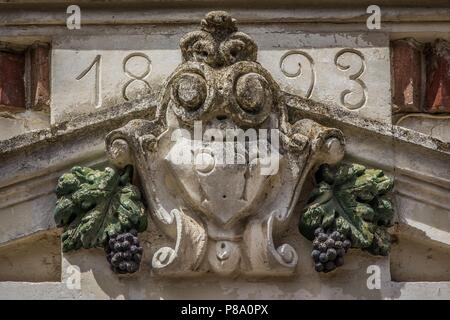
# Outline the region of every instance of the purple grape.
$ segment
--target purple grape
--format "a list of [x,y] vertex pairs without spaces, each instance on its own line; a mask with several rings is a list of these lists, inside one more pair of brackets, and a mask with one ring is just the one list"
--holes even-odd
[[124,253],[123,251],[123,258],[124,260],[128,260],[131,259],[132,255],[129,251],[125,251]]
[[325,241],[325,245],[326,244],[328,248],[333,248],[335,243],[335,241],[333,239],[329,238]]
[[328,248],[326,244],[324,243],[320,243],[319,246],[319,250],[323,252],[327,252],[326,251]]
[[325,242],[328,238],[326,234],[322,233],[317,237],[317,238],[319,242]]
[[337,253],[335,249],[331,248],[329,250],[328,248],[326,255],[328,260],[330,261],[334,260],[337,256]]
[[127,273],[126,268],[124,269],[120,269],[119,267],[118,272],[120,274],[126,274]]
[[346,252],[345,253],[345,249],[342,248],[337,250],[337,254],[339,257],[343,257],[344,256]]
[[333,246],[337,249],[339,249],[343,248],[343,244],[342,241],[335,241],[335,245]]
[[333,233],[332,231],[331,237],[334,241],[338,241],[340,239],[340,235],[339,232],[335,231]]
[[113,255],[111,259],[111,264],[114,266],[118,266],[121,261],[122,263],[122,259],[119,256],[115,255]]
[[137,271],[138,267],[138,265],[134,262],[128,262],[127,266],[127,270],[129,273],[133,273]]
[[126,240],[124,240],[121,245],[122,250],[128,250],[130,247],[130,242]]
[[121,263],[120,261],[119,268],[121,270],[126,270],[127,264],[127,262],[126,261],[122,261]]
[[343,265],[344,263],[344,258],[342,257],[337,257],[335,261],[336,266],[339,267]]
[[124,234],[119,234],[117,237],[117,241],[121,242],[124,241],[125,237],[124,238]]
[[316,263],[315,266],[315,270],[318,272],[322,272],[324,270],[324,266],[323,264],[319,262],[320,263]]
[[107,253],[107,259],[110,264],[113,271],[117,273],[123,274],[128,273],[132,273],[136,272],[139,268],[140,263],[142,258],[143,248],[139,244],[139,239],[131,232],[115,235],[115,239],[110,238],[105,245],[105,250]]
[[138,247],[135,245],[131,245],[130,250],[131,254],[133,254],[138,253]]
[[347,239],[343,241],[343,247],[347,250],[351,247],[351,243],[350,240]]
[[318,262],[319,260],[319,255],[322,253],[318,250],[313,250],[311,254],[311,255],[315,262]]
[[326,253],[322,252],[323,253],[320,253],[319,257],[319,261],[322,263],[326,263],[328,260]]
[[313,248],[315,249],[319,249],[320,241],[319,243],[318,239],[314,239],[313,244]]
[[324,232],[323,228],[322,228],[318,227],[320,228],[315,229],[314,234],[315,237],[317,238],[319,235],[320,234]]
[[133,254],[132,260],[136,262],[136,263],[140,263],[141,259],[141,255],[139,254],[135,254],[134,256]]
[[134,263],[132,266],[131,271],[131,273],[133,273],[137,271],[138,271],[139,267],[139,264],[138,263]]
[[334,270],[336,267],[335,263],[332,261],[328,261],[325,265],[325,267],[324,265],[326,271],[328,272]]

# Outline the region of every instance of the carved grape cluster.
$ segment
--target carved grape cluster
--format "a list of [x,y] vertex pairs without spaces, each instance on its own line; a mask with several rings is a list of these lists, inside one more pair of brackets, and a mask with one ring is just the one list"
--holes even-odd
[[107,259],[110,264],[113,271],[120,274],[131,273],[138,271],[142,257],[143,249],[140,245],[136,230],[132,230],[129,232],[110,236],[108,244],[105,248],[107,255]]
[[326,233],[323,228],[317,228],[314,233],[315,237],[313,241],[313,248],[311,255],[315,264],[315,270],[318,272],[330,272],[344,264],[344,255],[351,246],[351,242],[340,233],[337,231],[328,230]]

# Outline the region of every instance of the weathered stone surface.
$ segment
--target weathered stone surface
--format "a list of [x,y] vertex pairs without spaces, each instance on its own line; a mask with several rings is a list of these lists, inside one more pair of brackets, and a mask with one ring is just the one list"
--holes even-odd
[[443,142],[450,143],[450,115],[443,114],[441,115],[425,114],[422,113],[418,114],[409,114],[405,115],[397,120],[397,125],[417,131],[434,138],[442,140]]
[[393,111],[397,113],[412,112],[420,112],[422,107],[423,85],[425,81],[423,78],[423,45],[411,38],[396,40],[391,42],[391,51],[392,83],[392,89]]
[[450,264],[447,262],[450,261],[450,252],[444,248],[438,246],[434,246],[420,238],[413,237],[409,234],[414,233],[413,229],[408,232],[404,232],[396,236],[396,240],[392,247],[390,258],[390,269],[392,280],[398,282],[416,282],[420,281],[435,282],[441,281],[444,282],[450,280]]
[[23,53],[4,52],[0,51],[0,106],[4,106],[9,107],[13,110],[20,110],[25,107],[25,92],[24,79],[25,61],[25,57]]
[[[387,34],[379,33],[342,32],[336,33],[322,32],[304,32],[300,25],[283,24],[279,26],[250,26],[244,29],[259,46],[257,60],[271,73],[282,89],[288,92],[329,104],[338,104],[342,109],[349,110],[361,117],[391,123],[389,56],[389,40]],[[128,31],[130,35],[111,34],[107,36],[96,35],[76,36],[56,36],[52,44],[52,123],[61,122],[81,113],[88,113],[113,106],[124,101],[125,97],[132,98],[151,92],[157,92],[172,70],[171,65],[177,65],[181,60],[180,54],[176,45],[185,33],[182,28],[155,28],[143,27],[139,35],[133,30]],[[125,64],[128,71],[124,71]]]
[[58,230],[48,230],[50,231],[40,232],[29,237],[0,246],[0,282],[7,281],[38,282],[61,282],[61,262],[60,237]]
[[287,26],[268,33],[264,28],[259,28],[252,34],[261,49],[258,56],[258,61],[269,70],[284,91],[329,105],[334,105],[344,110],[349,110],[361,118],[379,121],[391,124],[390,89],[389,42],[387,34],[381,33],[310,33],[300,32],[293,26]]
[[[319,2],[310,0],[302,0],[298,1],[288,0],[277,1],[277,8],[268,8],[267,2],[259,0],[254,0],[243,3],[236,1],[232,3],[238,7],[230,10],[239,21],[250,23],[280,23],[284,21],[307,23],[318,25],[324,24],[324,28],[330,29],[329,23],[333,23],[335,28],[337,24],[353,23],[352,27],[366,30],[365,24],[368,16],[367,11],[361,9],[373,4],[368,0],[356,3],[352,0]],[[159,1],[161,0],[147,1],[145,7],[128,6],[126,11],[123,7],[123,1],[113,1],[103,2],[104,10],[96,10],[95,5],[86,0],[83,4],[84,11],[88,13],[83,19],[84,23],[90,25],[114,25],[172,24],[177,23],[194,24],[204,17],[205,11],[204,7],[191,6],[191,0]],[[376,2],[379,6],[390,8],[383,11],[383,22],[401,23],[411,21],[448,22],[450,11],[447,7],[447,0],[434,0],[425,7],[421,0],[412,1],[421,9],[408,7],[404,0],[384,0]],[[64,10],[55,10],[43,7],[41,1],[33,1],[36,10],[29,15],[23,15],[20,9],[0,12],[0,17],[3,24],[7,26],[12,25],[28,26],[32,24],[43,28],[50,25],[65,25],[67,16]],[[205,0],[201,3],[209,8],[226,7],[230,5],[229,1],[223,0]],[[140,0],[134,3],[142,3]],[[412,4],[409,0],[407,4]],[[64,0],[59,1],[63,4]]]
[[433,44],[429,46],[426,54],[427,66],[426,73],[427,71],[427,79],[425,103],[425,110],[428,112],[435,113],[450,112],[450,45],[447,41],[438,39]]
[[[204,277],[171,281],[155,278],[149,264],[144,264],[142,270],[132,278],[120,279],[110,271],[102,250],[90,249],[63,255],[62,281],[52,283],[0,282],[0,298],[49,299],[172,299],[222,298],[235,299],[337,299],[441,299],[450,297],[450,284],[446,267],[450,246],[449,193],[450,187],[449,144],[432,137],[427,133],[440,131],[446,123],[440,122],[435,128],[428,122],[423,133],[359,117],[359,110],[347,110],[338,105],[314,103],[297,98],[288,107],[292,119],[308,117],[323,125],[341,129],[346,137],[346,161],[361,163],[369,167],[380,167],[396,178],[395,201],[401,227],[396,232],[413,238],[399,237],[403,252],[397,256],[402,262],[376,258],[350,249],[346,263],[338,275],[316,275],[310,263],[311,244],[293,230],[287,231],[286,238],[293,239],[293,247],[300,257],[296,271],[302,275],[286,281],[274,279],[256,281],[242,278],[230,279]],[[52,208],[56,199],[52,193],[58,176],[76,164],[101,168],[106,161],[103,151],[103,135],[135,117],[153,119],[152,107],[146,110],[146,105],[157,106],[153,99],[143,99],[140,104],[112,104],[95,114],[75,119],[76,106],[70,106],[70,117],[52,127],[0,142],[0,223],[2,243],[25,237],[39,229],[56,227],[52,223]],[[102,9],[91,10],[88,3],[82,6],[83,24],[81,30],[69,30],[64,26],[67,16],[64,10],[47,9],[38,2],[33,2],[34,11],[0,10],[0,37],[26,41],[26,37],[43,37],[47,39],[66,37],[102,39],[134,35],[179,33],[176,29],[186,29],[204,15],[205,9],[193,8],[185,1],[186,8],[174,10],[171,1],[162,3],[167,9],[122,7],[121,11]],[[254,7],[234,9],[238,18],[246,23],[245,30],[255,38],[260,46],[260,53],[269,47],[262,45],[264,38],[272,32],[277,40],[287,36],[310,44],[308,35],[365,34],[367,13],[353,1],[353,7],[324,9],[324,4],[315,2],[316,8],[300,8],[292,2],[292,9],[259,9]],[[398,37],[398,32],[410,36],[416,33],[425,42],[439,34],[448,39],[450,12],[448,8],[390,8],[382,6],[382,32],[388,32],[390,37]],[[153,227],[143,240],[144,256],[151,257],[156,249],[171,241]],[[366,288],[370,271],[378,267],[381,272],[381,288],[373,291]],[[184,101],[194,106],[203,95],[193,96],[187,82],[181,82],[179,88]],[[308,91],[308,83],[301,82],[308,73],[305,60],[302,76],[291,79],[298,85],[305,85],[300,95]],[[69,288],[77,269],[81,270],[81,289]],[[296,61],[285,60],[285,71],[296,72]],[[244,96],[240,102],[250,110],[254,107]],[[361,41],[342,46],[359,49]],[[122,143],[117,143],[118,155],[125,149]],[[128,163],[130,157],[119,157],[119,163]],[[248,87],[245,80],[240,88],[241,94]],[[78,72],[86,69],[91,60],[86,62]],[[94,67],[81,81],[94,74]],[[268,62],[277,65],[279,61],[269,58]],[[301,43],[287,49],[303,48]],[[369,34],[379,36],[379,31],[372,30]],[[44,183],[51,176],[53,183]],[[352,56],[356,67],[359,60]],[[324,71],[331,72],[334,64]],[[175,66],[168,60],[168,68]],[[368,86],[368,97],[373,96]],[[336,1],[334,7],[343,5]],[[327,94],[321,88],[319,94]],[[207,0],[208,4],[219,3]]]
[[84,115],[106,109],[115,105],[157,92],[174,65],[178,64],[181,60],[180,54],[175,50],[177,41],[181,38],[182,32],[169,35],[138,35],[107,37],[95,36],[79,37],[75,36],[65,37],[56,37],[52,44],[51,93],[51,123],[55,124],[70,120],[79,115]]
[[[449,282],[390,282],[389,260],[375,258],[351,250],[338,276],[324,277],[316,275],[309,262],[311,244],[294,230],[296,237],[294,245],[300,257],[309,257],[300,261],[297,272],[303,275],[290,281],[263,281],[202,279],[169,281],[155,280],[149,267],[145,263],[138,276],[128,279],[119,279],[110,271],[102,250],[92,250],[66,255],[63,259],[82,270],[82,290],[68,289],[66,281],[74,274],[67,264],[63,266],[63,273],[67,273],[62,283],[36,283],[12,282],[0,283],[0,297],[5,298],[45,299],[62,298],[106,299],[141,298],[151,299],[190,298],[226,298],[230,299],[261,298],[282,299],[331,298],[355,299],[363,297],[370,299],[395,299],[412,298],[441,299],[449,297]],[[325,105],[304,103],[297,106],[304,113],[313,116],[324,124],[338,127],[345,133],[347,154],[350,159],[391,170],[395,166],[393,150],[399,167],[396,174],[409,183],[396,183],[396,201],[397,211],[405,214],[404,224],[411,224],[416,232],[411,234],[430,246],[447,242],[450,237],[448,189],[442,187],[450,184],[450,174],[448,170],[449,154],[430,137],[407,129],[396,127],[394,131],[380,123],[364,121],[349,111],[340,113],[333,108]],[[115,116],[130,119],[130,110],[140,117],[145,117],[144,107],[155,102],[146,99],[144,104],[136,105],[126,104],[101,114],[59,127],[55,131],[43,130],[47,133],[40,136],[25,135],[30,139],[15,140],[20,152],[14,152],[13,144],[2,144],[8,152],[2,158],[0,176],[3,196],[0,203],[11,209],[10,202],[19,201],[18,194],[27,195],[34,204],[45,200],[47,210],[39,206],[28,207],[14,206],[8,219],[5,211],[0,213],[1,224],[4,228],[2,242],[25,236],[37,225],[29,225],[30,217],[25,213],[32,212],[47,219],[50,224],[45,228],[54,228],[52,210],[56,199],[53,195],[50,199],[39,198],[36,191],[44,191],[51,194],[58,176],[75,164],[98,167],[105,161],[102,149],[102,137],[97,138],[101,142],[95,143],[90,139],[100,135],[105,128],[118,125],[124,119],[111,121]],[[368,276],[366,269],[372,265],[380,266],[383,278],[381,290],[368,290],[364,285],[355,287],[355,283],[365,284]],[[146,249],[143,256],[150,257],[154,252],[148,246],[150,242],[158,246],[161,234],[153,229],[143,242]],[[25,233],[10,233],[5,231],[17,228],[17,213],[24,211],[22,229],[30,229]],[[51,174],[55,177],[54,182],[47,190],[43,190],[41,179]],[[22,156],[25,151],[33,161],[33,166],[22,167]],[[87,125],[86,130],[97,134],[81,135],[83,123]],[[63,155],[60,147],[64,142],[65,150]],[[30,177],[41,177],[35,180],[32,185]],[[25,191],[21,191],[20,186],[29,186]],[[36,216],[31,219],[33,223],[40,219]],[[15,195],[11,193],[13,189],[18,191]],[[425,188],[427,192],[416,192]],[[423,155],[419,158],[411,155]],[[186,291],[186,287],[194,289]]]
[[[38,130],[50,127],[49,115],[42,112],[35,112],[27,110],[19,109],[24,112],[15,112],[8,107],[8,111],[2,110],[0,106],[0,140],[5,141],[15,136],[21,135],[34,130]],[[13,109],[17,111],[17,107]]]

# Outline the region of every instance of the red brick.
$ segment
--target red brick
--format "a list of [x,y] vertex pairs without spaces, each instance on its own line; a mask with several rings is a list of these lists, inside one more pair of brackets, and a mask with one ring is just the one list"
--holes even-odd
[[0,106],[6,106],[11,108],[20,110],[21,108],[25,108],[25,93],[24,80],[25,58],[24,54],[20,53],[0,52]]
[[450,112],[450,44],[444,40],[439,39],[434,42],[434,44],[429,46],[426,51],[427,71],[426,70],[427,80],[425,102],[425,111],[432,113]]
[[422,66],[423,62],[422,45],[413,39],[399,39],[391,42],[391,54],[392,78],[392,99],[394,107],[393,113],[412,112],[420,112],[421,108],[423,79],[422,78]]
[[30,59],[31,71],[30,80],[31,90],[30,105],[32,109],[37,110],[48,110],[49,106],[50,95],[49,76],[49,47],[44,44],[39,44],[33,46],[30,50]]

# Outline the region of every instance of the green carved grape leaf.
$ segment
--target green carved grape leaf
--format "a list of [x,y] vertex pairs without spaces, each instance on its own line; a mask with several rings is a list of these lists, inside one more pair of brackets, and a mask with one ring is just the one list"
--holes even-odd
[[132,229],[142,232],[147,228],[147,220],[139,189],[130,183],[132,167],[128,165],[123,172],[108,167],[103,170],[96,170],[85,167],[76,166],[68,173],[64,174],[59,178],[56,189],[56,193],[58,198],[54,212],[54,218],[57,225],[65,228],[62,237],[62,247],[65,252],[82,248],[91,248],[104,246],[109,236],[115,234],[126,232]]
[[390,248],[390,236],[386,229],[392,225],[394,209],[391,202],[386,195],[393,188],[393,180],[385,175],[382,170],[374,169],[368,169],[361,165],[355,164],[344,164],[337,167],[333,167],[323,164],[317,173],[317,185],[313,190],[308,203],[300,220],[299,227],[300,232],[309,240],[314,240],[314,230],[319,227],[339,231],[351,240],[353,248],[359,248],[377,255],[388,255]]

